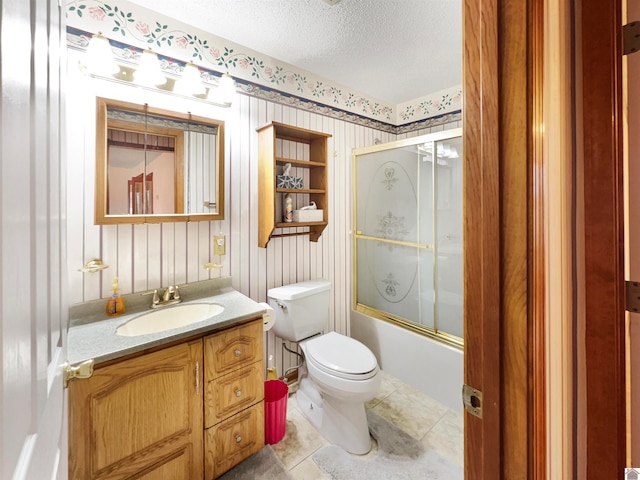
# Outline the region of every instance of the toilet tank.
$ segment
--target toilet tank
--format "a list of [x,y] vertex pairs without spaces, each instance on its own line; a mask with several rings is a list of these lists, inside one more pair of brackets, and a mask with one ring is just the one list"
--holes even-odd
[[326,280],[311,280],[269,289],[267,293],[268,303],[274,310],[276,314],[276,319],[272,329],[278,337],[291,341],[299,341],[326,330],[328,326],[330,291],[331,283]]

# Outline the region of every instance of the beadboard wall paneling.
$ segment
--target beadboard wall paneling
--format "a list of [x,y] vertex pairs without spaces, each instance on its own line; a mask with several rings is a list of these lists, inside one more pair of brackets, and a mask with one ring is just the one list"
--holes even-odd
[[[70,68],[70,85],[67,108],[69,124],[68,158],[69,294],[70,304],[108,297],[113,277],[118,276],[122,293],[141,292],[156,288],[230,275],[234,288],[258,302],[266,302],[267,289],[314,278],[325,278],[332,282],[329,329],[349,335],[349,316],[351,300],[351,173],[352,149],[397,140],[396,135],[253,97],[239,94],[231,108],[225,109],[160,93],[141,91],[132,87],[84,76]],[[151,105],[225,120],[225,221],[131,225],[94,225],[95,124],[95,96],[114,98],[140,103],[146,101]],[[265,249],[257,247],[258,163],[257,127],[275,121],[331,134],[328,144],[329,223],[318,242],[310,242],[308,236],[273,238]],[[293,355],[282,353],[282,342],[271,331],[266,337],[266,356],[273,354],[279,374],[297,361]],[[278,141],[278,153],[293,158],[308,159],[308,148],[291,142]],[[110,267],[99,273],[81,273],[77,270],[90,258],[100,258]],[[213,235],[221,233],[227,237],[227,255],[220,257],[213,257]],[[400,139],[458,126],[459,121],[446,125],[404,134]],[[221,270],[205,270],[204,265],[207,261],[223,264]],[[296,232],[292,227],[281,232]],[[70,57],[80,54],[70,51]]]

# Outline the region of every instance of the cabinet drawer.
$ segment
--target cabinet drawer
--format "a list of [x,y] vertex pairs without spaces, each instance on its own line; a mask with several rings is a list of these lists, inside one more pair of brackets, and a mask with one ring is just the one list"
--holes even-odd
[[216,478],[240,462],[261,449],[264,445],[264,418],[263,401],[254,406],[241,412],[230,418],[212,427],[205,430],[205,478],[208,480]]
[[218,333],[205,338],[205,378],[206,382],[240,367],[247,366],[263,358],[263,324],[261,319],[242,326]]
[[264,390],[262,362],[256,362],[250,366],[217,378],[207,383],[205,393],[205,427],[209,427],[234,414],[264,399]]

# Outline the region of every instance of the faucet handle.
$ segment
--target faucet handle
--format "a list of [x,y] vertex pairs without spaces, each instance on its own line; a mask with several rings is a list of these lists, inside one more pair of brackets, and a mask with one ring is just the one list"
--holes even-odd
[[181,298],[180,296],[179,287],[177,284],[174,288],[174,292],[173,297],[175,300],[179,300]]
[[158,291],[157,289],[153,289],[155,290],[140,293],[141,296],[144,296],[148,295],[153,294],[152,305],[156,305],[159,304],[160,300],[158,295]]

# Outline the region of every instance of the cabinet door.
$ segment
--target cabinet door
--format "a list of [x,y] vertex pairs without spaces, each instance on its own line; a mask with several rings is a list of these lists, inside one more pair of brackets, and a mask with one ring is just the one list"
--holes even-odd
[[69,479],[122,479],[134,476],[144,478],[203,478],[202,414],[203,410],[202,377],[202,340],[197,340],[141,356],[102,368],[97,368],[91,378],[71,381],[69,388]]
[[251,364],[263,358],[263,325],[261,319],[236,328],[232,328],[205,338],[205,368],[207,381],[234,370]]

